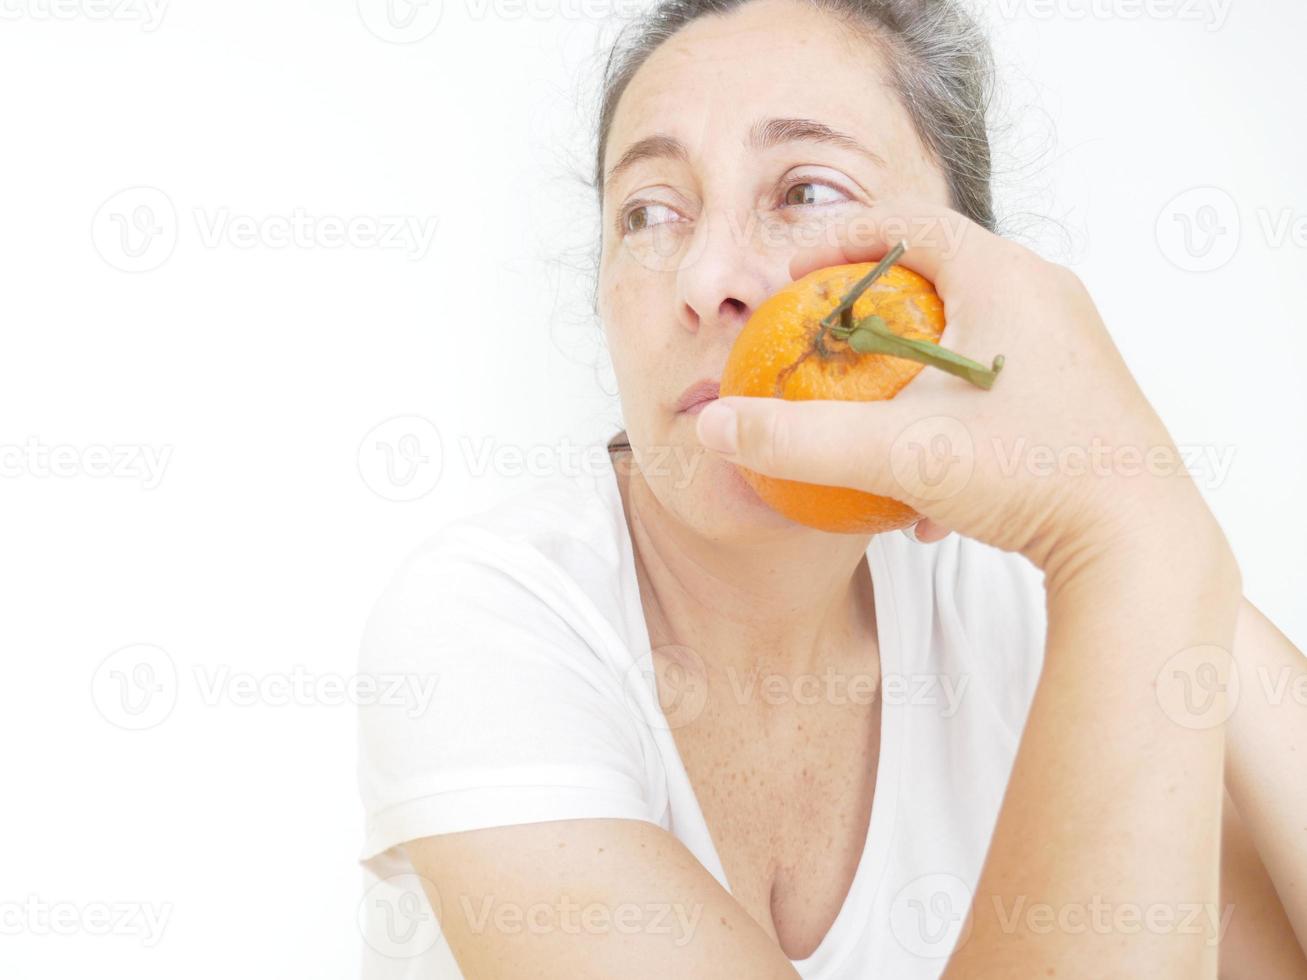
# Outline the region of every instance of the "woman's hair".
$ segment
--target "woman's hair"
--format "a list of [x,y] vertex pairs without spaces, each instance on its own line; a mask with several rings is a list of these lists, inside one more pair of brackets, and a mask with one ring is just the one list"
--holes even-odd
[[[941,168],[949,184],[952,207],[989,230],[995,227],[991,184],[992,166],[987,117],[993,86],[993,61],[987,37],[960,0],[805,0],[815,8],[834,14],[856,35],[879,47],[885,55],[893,86],[911,118],[921,140]],[[685,26],[705,16],[728,14],[750,0],[658,0],[646,14],[623,30],[610,50],[602,82],[593,186],[602,203],[604,153],[618,102],[632,77],[658,47]]]
[[[960,0],[805,0],[815,8],[834,14],[853,34],[878,47],[884,55],[894,89],[911,118],[919,138],[940,167],[948,183],[952,207],[988,230],[995,230],[988,116],[994,81],[993,60],[987,36]],[[657,48],[682,28],[704,16],[728,14],[750,0],[658,0],[650,10],[623,30],[609,52],[602,79],[592,185],[602,212],[604,154],[619,99],[635,74]],[[623,431],[608,445],[611,451],[630,448]]]

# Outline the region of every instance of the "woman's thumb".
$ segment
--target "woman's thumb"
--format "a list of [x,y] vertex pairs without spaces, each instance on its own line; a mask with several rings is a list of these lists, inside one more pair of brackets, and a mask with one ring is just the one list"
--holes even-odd
[[726,396],[707,404],[698,415],[695,429],[702,444],[730,461],[769,476],[812,483],[849,487],[898,499],[926,513],[935,508],[929,506],[960,492],[970,479],[975,463],[974,443],[968,428],[956,418],[945,416],[918,417],[905,403],[834,400],[795,401],[770,397]]

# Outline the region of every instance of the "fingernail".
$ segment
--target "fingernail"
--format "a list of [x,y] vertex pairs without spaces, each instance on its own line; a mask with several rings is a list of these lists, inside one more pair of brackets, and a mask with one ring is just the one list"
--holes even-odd
[[732,408],[714,401],[703,408],[699,413],[696,424],[697,435],[703,445],[712,450],[729,455],[735,454],[738,449],[738,417],[736,411]]
[[903,534],[915,542],[919,540],[916,531],[917,526],[915,522],[901,529]]

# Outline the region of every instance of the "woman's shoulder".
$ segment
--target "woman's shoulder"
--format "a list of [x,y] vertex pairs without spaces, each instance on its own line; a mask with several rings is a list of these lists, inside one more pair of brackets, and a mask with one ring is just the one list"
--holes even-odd
[[655,819],[663,807],[662,782],[650,729],[628,689],[623,637],[602,592],[588,595],[585,588],[608,564],[604,506],[581,481],[553,480],[445,524],[407,556],[374,606],[362,637],[361,674],[389,683],[394,678],[417,678],[427,699],[416,709],[371,703],[360,708],[360,779],[369,822],[366,858],[418,836],[580,816]]
[[396,621],[428,620],[443,615],[471,628],[512,620],[519,624],[551,622],[557,629],[587,635],[620,615],[624,597],[621,591],[625,524],[615,486],[610,494],[598,475],[557,475],[448,520],[409,550],[391,574],[369,617],[370,634]]

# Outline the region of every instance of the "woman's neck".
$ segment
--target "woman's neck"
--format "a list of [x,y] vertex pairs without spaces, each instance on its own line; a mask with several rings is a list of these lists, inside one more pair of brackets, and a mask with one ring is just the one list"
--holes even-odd
[[818,673],[828,669],[865,668],[867,656],[875,651],[875,613],[870,574],[866,564],[867,536],[829,535],[796,527],[794,533],[772,534],[755,541],[709,540],[661,505],[628,452],[614,455],[614,467],[633,546],[652,646],[684,645],[718,668],[746,671],[760,667],[783,674]]

